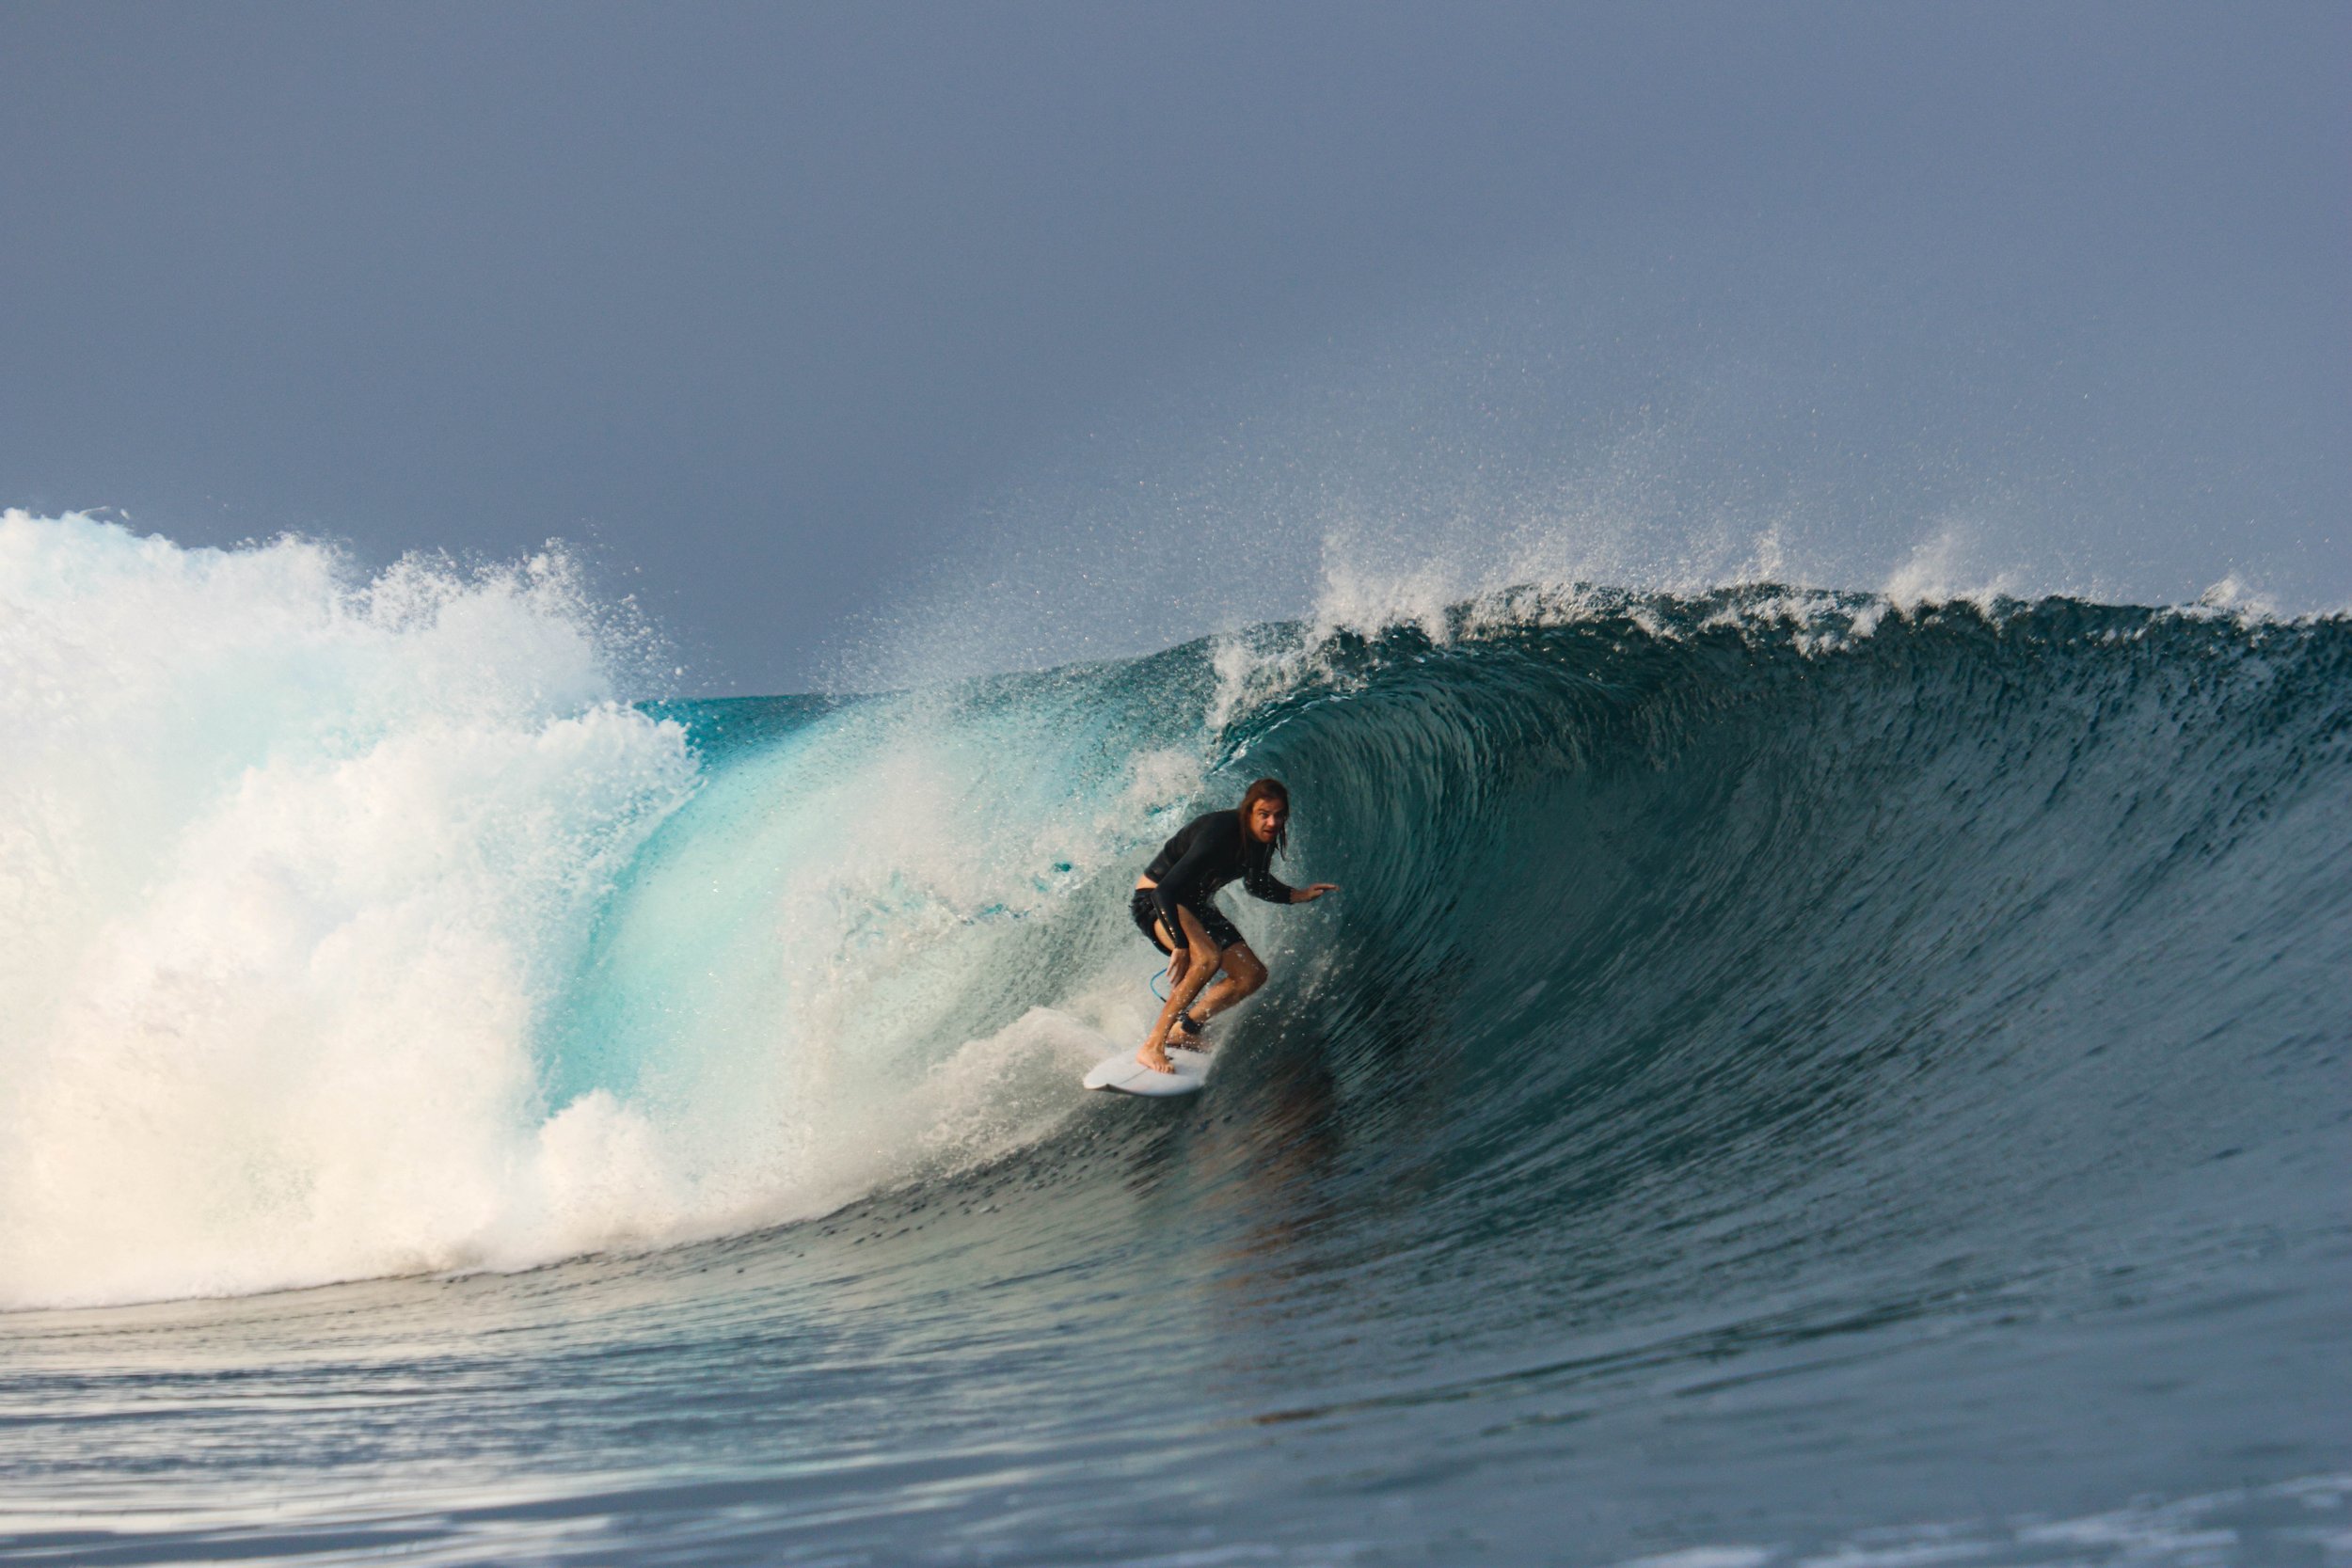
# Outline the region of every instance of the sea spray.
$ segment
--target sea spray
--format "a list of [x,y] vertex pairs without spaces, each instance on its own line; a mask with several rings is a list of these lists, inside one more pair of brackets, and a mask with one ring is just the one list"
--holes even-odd
[[[127,1560],[378,1548],[442,1560],[609,1560],[616,1539],[716,1560],[897,1560],[918,1534],[942,1560],[1166,1560],[1173,1548],[1318,1563],[1357,1547],[1409,1559],[1787,1560],[2318,1561],[2343,1536],[2346,985],[2352,940],[2352,626],[2278,617],[2227,589],[2183,609],[1741,584],[1679,594],[1538,579],[1444,602],[1382,593],[1145,657],[849,698],[610,701],[628,691],[549,567],[411,572],[421,610],[380,622],[367,582],[295,546],[212,557],[63,529],[67,571],[8,579],[12,724],[83,742],[55,768],[8,752],[7,890],[25,941],[8,972],[0,1272],[13,1305],[221,1291],[427,1268],[315,1291],[8,1315],[0,1425],[19,1433],[12,1539]],[[1125,920],[1126,889],[1158,837],[1262,772],[1294,789],[1292,877],[1342,887],[1299,910],[1230,900],[1274,981],[1224,1021],[1211,1091],[1179,1106],[1104,1103],[1074,1082],[1104,1040],[1139,1035],[1158,958]],[[191,575],[269,585],[233,617],[173,603]],[[43,617],[73,579],[143,608]],[[169,635],[241,660],[135,657]]]
[[40,521],[14,512],[0,521],[0,1042],[9,1091],[0,1105],[0,1298],[11,1304],[247,1291],[360,1275],[520,1260],[599,1243],[638,1217],[611,1211],[595,1189],[644,1181],[643,1130],[609,1105],[544,1103],[533,1044],[609,891],[648,832],[692,793],[695,768],[681,729],[618,704],[613,657],[567,562],[558,555],[478,572],[416,560],[366,578],[328,546],[292,539],[234,551],[189,550],[83,517]]
[[[1292,871],[1343,885],[1312,911],[1234,910],[1278,979],[1225,1033],[1241,1059],[1307,1074],[1356,1127],[1446,1127],[1435,1164],[1478,1191],[1577,1190],[1690,1147],[1786,1188],[1771,1139],[1910,1149],[1878,1179],[1893,1214],[2033,1168],[2080,1187],[2180,1181],[2226,1101],[2239,1147],[2295,1133],[2301,1105],[2223,1089],[2252,1052],[2310,1053],[2352,934],[2341,895],[2347,628],[2239,610],[1886,597],[1758,583],[1681,595],[1541,582],[1384,609],[1357,592],[1321,615],[1151,656],[844,700],[662,701],[636,705],[560,557],[483,573],[414,562],[368,579],[312,544],[190,552],[89,521],[16,518],[5,527],[10,751],[5,769],[7,1102],[0,1104],[0,1283],[13,1306],[243,1291],[380,1273],[495,1267],[770,1227],[1044,1147],[1084,1119],[1073,1069],[1147,1022],[1152,955],[1123,919],[1125,890],[1159,838],[1260,771],[1286,777],[1299,800]],[[2029,1159],[1984,1122],[2058,1116]],[[1399,1234],[1466,1222],[1444,1205],[1398,1216]]]
[[731,751],[713,709],[699,710],[709,756],[680,720],[627,704],[628,657],[561,554],[483,570],[416,559],[369,577],[327,546],[290,539],[232,551],[189,550],[97,520],[9,515],[0,526],[0,657],[11,747],[0,768],[0,1306],[50,1305],[259,1291],[363,1275],[504,1266],[774,1223],[1036,1136],[1068,1112],[1064,1068],[1140,1029],[1135,956],[1091,905],[1179,816],[1201,782],[1198,701],[1151,715],[1101,690],[1122,672],[902,695],[795,713]]

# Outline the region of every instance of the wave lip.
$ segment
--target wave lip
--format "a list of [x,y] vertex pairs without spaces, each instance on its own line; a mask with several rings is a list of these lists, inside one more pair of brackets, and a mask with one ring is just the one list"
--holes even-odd
[[[1145,1025],[1151,959],[1118,912],[1136,868],[1185,815],[1271,771],[1298,792],[1295,869],[1344,890],[1313,911],[1235,910],[1284,981],[1232,1022],[1224,1097],[1297,1129],[1337,1129],[1428,1186],[1398,1228],[1440,1250],[1504,1230],[1574,1252],[1612,1214],[1599,1297],[1676,1277],[1678,1226],[1740,1229],[1762,1281],[1829,1246],[1897,1271],[1930,1235],[2017,1259],[2153,1190],[2189,1190],[2212,1157],[2322,1148],[2352,910],[2345,898],[2347,626],[2217,606],[2153,610],[2071,601],[1909,601],[1759,585],[1680,597],[1575,587],[1510,589],[1391,623],[1271,626],[1150,657],[856,699],[628,704],[625,663],[560,558],[479,574],[417,562],[367,579],[315,545],[190,552],[99,524],[9,517],[0,527],[8,725],[32,742],[0,763],[0,1049],[18,1092],[0,1114],[0,1275],[11,1307],[254,1291],[370,1275],[499,1266],[757,1228],[1093,1134],[1072,1071]],[[1809,1239],[1803,1215],[1851,1212],[1840,1240]]]
[[[9,719],[48,749],[0,755],[7,1024],[0,1032],[0,1279],[12,1306],[233,1291],[422,1269],[469,1276],[10,1319],[13,1408],[48,1437],[37,1528],[156,1557],[337,1530],[443,1556],[610,1555],[613,1539],[687,1541],[707,1557],[889,1556],[916,1527],[946,1551],[1001,1552],[1009,1504],[1032,1556],[1154,1560],[1168,1544],[1312,1561],[1364,1537],[1367,1499],[1401,1499],[1382,1546],[1534,1560],[1572,1535],[1593,1561],[2267,1560],[2326,1546],[2342,1497],[2345,960],[2352,958],[2352,627],[2201,607],[1915,600],[1757,586],[1681,596],[1531,588],[1392,623],[1271,626],[1135,659],[873,696],[634,705],[555,564],[484,576],[422,568],[396,594],[296,545],[220,561],[92,529],[27,542],[0,524]],[[1311,909],[1232,905],[1277,979],[1228,1022],[1212,1091],[1181,1105],[1110,1104],[1074,1084],[1090,1056],[1142,1031],[1154,960],[1123,918],[1124,889],[1160,836],[1267,771],[1295,791],[1294,877],[1342,884]],[[205,1459],[203,1498],[124,1511],[125,1445]],[[1588,1515],[1525,1508],[1531,1475]]]

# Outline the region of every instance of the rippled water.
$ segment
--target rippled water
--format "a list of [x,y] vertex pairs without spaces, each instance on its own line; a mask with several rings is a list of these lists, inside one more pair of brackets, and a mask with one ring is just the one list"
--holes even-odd
[[[75,775],[151,829],[120,875],[43,881],[92,829],[19,765],[11,886],[72,939],[24,928],[12,970],[0,1319],[0,1556],[23,1561],[1154,1562],[2324,1563],[2352,1559],[2348,1025],[2352,1016],[2352,631],[2080,604],[1915,606],[1755,589],[1702,600],[1509,598],[1370,638],[1279,628],[1144,659],[845,704],[780,700],[619,710],[548,681],[464,709],[401,684],[455,608],[571,658],[538,588],[473,583],[386,620],[349,603],[304,634],[338,672],[280,689],[236,744],[180,736],[167,774]],[[1343,885],[1313,910],[1235,909],[1278,979],[1225,1026],[1211,1088],[1187,1102],[1082,1095],[1076,1070],[1147,1017],[1150,955],[1124,922],[1123,889],[1159,834],[1256,772],[1286,777],[1300,801],[1291,876]],[[377,863],[353,864],[387,811],[405,812]],[[246,646],[216,679],[279,668]]]

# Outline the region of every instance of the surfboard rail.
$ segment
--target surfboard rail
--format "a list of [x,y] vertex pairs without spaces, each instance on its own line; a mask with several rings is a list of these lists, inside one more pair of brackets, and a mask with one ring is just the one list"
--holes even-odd
[[1204,1086],[1209,1066],[1208,1054],[1176,1049],[1168,1053],[1175,1071],[1162,1074],[1140,1064],[1132,1051],[1104,1059],[1087,1071],[1081,1083],[1089,1090],[1107,1090],[1146,1097],[1171,1097],[1193,1093]]

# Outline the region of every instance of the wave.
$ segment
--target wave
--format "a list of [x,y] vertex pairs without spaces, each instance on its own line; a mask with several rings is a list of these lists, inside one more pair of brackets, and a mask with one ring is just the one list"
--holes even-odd
[[[0,765],[0,1302],[15,1307],[250,1291],[364,1275],[491,1267],[757,1228],[1078,1136],[1147,1136],[1180,1107],[1105,1124],[1073,1069],[1145,1027],[1152,956],[1125,923],[1123,890],[1157,839],[1258,772],[1285,777],[1299,801],[1291,869],[1343,887],[1311,910],[1235,909],[1279,979],[1230,1025],[1228,1092],[1354,1139],[1370,1201],[1397,1201],[1397,1233],[1445,1247],[1608,1212],[1616,1243],[1581,1265],[1620,1285],[1677,1268],[1677,1237],[1733,1227],[1760,1289],[1818,1253],[2024,1251],[2160,1190],[2217,1193],[2216,1161],[2267,1181],[2331,1132],[2351,920],[2352,626],[2202,609],[1888,598],[1756,585],[1686,596],[1528,588],[1358,626],[1272,625],[1151,656],[864,697],[632,702],[629,652],[559,556],[485,572],[412,561],[371,579],[301,541],[217,553],[17,514],[0,521],[0,650],[11,748]],[[1849,1201],[1832,1236],[1804,1218],[1833,1170]]]

